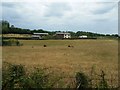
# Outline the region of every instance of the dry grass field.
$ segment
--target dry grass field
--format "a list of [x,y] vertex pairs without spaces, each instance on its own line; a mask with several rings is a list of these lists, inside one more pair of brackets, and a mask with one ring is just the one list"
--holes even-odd
[[[92,66],[93,67],[94,66],[96,73],[100,73],[101,69],[105,71],[106,75],[106,78],[110,79],[113,78],[115,84],[117,83],[118,71],[118,41],[116,40],[20,40],[21,43],[23,43],[23,46],[3,46],[2,51],[2,60],[6,62],[25,65],[25,66],[28,70],[29,71],[33,70],[33,67],[44,67],[50,69],[47,71],[57,71],[55,72],[59,75],[63,75],[66,77],[73,77],[77,71],[82,71],[88,74],[89,75]],[[68,47],[68,45],[71,45],[75,47]],[[47,45],[47,47],[43,47],[43,45]],[[66,80],[63,81],[67,81],[67,78]]]
[[27,34],[2,34],[4,38],[5,37],[31,37],[31,35]]

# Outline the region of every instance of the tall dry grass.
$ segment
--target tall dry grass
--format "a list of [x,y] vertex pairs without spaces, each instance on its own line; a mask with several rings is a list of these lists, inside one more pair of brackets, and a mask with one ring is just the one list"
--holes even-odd
[[[39,67],[48,68],[48,72],[52,72],[52,71],[56,72],[57,75],[63,75],[65,78],[61,82],[65,81],[63,82],[69,83],[71,77],[75,76],[75,73],[79,71],[83,71],[84,72],[88,75],[90,74],[90,70],[93,65],[95,68],[96,73],[100,73],[102,68],[106,73],[106,78],[109,80],[112,78],[113,81],[109,81],[109,85],[113,86],[117,85],[118,75],[118,44],[117,40],[22,40],[19,42],[23,43],[24,46],[19,47],[15,46],[11,46],[3,47],[3,51],[2,53],[3,55],[2,60],[6,62],[17,64],[21,64],[28,68],[28,72],[34,69],[31,67]],[[72,48],[66,47],[69,45],[73,45],[74,47]],[[43,47],[43,45],[47,45],[47,47]]]

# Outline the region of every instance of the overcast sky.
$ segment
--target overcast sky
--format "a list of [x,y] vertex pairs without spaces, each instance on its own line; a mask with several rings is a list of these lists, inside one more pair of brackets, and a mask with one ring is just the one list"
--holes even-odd
[[59,31],[57,30],[64,31],[85,31],[101,33],[110,33],[108,34],[118,33],[118,0],[63,0],[65,1],[59,0],[20,0],[22,1],[14,0],[2,0],[2,4],[0,5],[2,8],[2,18],[0,17],[1,19],[9,21],[9,22],[17,27],[32,29],[42,29],[52,31]]

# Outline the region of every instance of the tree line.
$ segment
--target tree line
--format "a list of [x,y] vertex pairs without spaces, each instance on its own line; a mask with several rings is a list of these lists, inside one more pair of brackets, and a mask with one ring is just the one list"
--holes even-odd
[[[26,29],[15,27],[14,25],[10,25],[10,23],[9,22],[5,20],[1,20],[0,23],[0,24],[2,27],[2,34],[26,34],[41,33],[47,33],[52,36],[53,35],[57,32],[63,32],[61,31],[49,31],[41,29],[35,30]],[[119,37],[118,34],[102,34],[90,32],[80,31],[75,32],[71,31],[66,31],[70,33],[73,38],[77,38],[78,36],[85,35],[89,37]]]

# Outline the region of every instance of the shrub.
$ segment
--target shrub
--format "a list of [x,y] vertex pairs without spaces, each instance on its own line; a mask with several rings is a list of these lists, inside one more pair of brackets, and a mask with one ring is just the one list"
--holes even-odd
[[[24,66],[22,65],[16,65],[12,64],[14,65],[8,63],[8,65],[5,65],[2,70],[2,76],[3,74],[2,79],[3,77],[2,82],[2,90],[13,90],[15,88],[19,88],[23,90],[23,89],[26,90],[33,89],[37,90],[47,88],[53,88],[55,84],[56,85],[60,84],[59,85],[61,84],[57,82],[64,78],[62,76],[61,74],[59,78],[55,75],[57,74],[51,73],[51,76],[50,73],[46,73],[44,69],[38,68],[36,68],[32,71],[34,72],[30,72],[27,74]],[[87,88],[91,88],[92,90],[92,86],[95,84],[93,82],[91,85],[91,81],[94,79],[92,78],[88,79],[90,78],[82,72],[77,72],[75,76],[76,81],[75,84],[77,89],[83,90]],[[105,74],[103,70],[100,75],[97,75],[101,78],[96,80],[99,80],[99,82],[97,82],[98,87],[93,87],[97,89],[95,90],[108,90],[109,87],[105,78]],[[91,74],[93,78],[93,73],[94,74],[96,74],[92,72],[94,72],[94,68],[92,68]],[[67,87],[68,89],[70,88],[70,84],[68,85],[67,83]],[[52,75],[54,78],[53,80],[51,77]],[[64,84],[66,83],[62,83],[62,85]]]
[[[31,88],[43,88],[47,87],[47,83],[48,79],[45,74],[45,73],[42,69],[38,68],[35,70],[35,71],[28,76],[29,77],[26,84],[24,82],[24,88],[29,88],[27,87]],[[33,87],[31,87],[31,86],[32,86]]]
[[88,78],[85,74],[81,72],[77,72],[75,77],[76,79],[76,86],[79,90],[80,89],[88,88]]
[[47,83],[48,85],[47,81],[48,83],[48,78],[45,74],[45,72],[41,69],[39,68],[38,70],[38,68],[33,71],[35,72],[33,72],[28,75],[25,73],[25,69],[24,66],[20,65],[9,65],[7,69],[5,69],[7,70],[3,69],[3,74],[2,85],[2,89],[5,90],[13,90],[15,88],[21,88],[27,90],[34,88],[35,89],[42,88],[40,89],[45,88],[49,87],[48,86]]
[[[88,75],[87,77],[84,73],[80,72],[77,72],[75,77],[76,79],[76,88],[81,90],[87,88],[91,88],[92,90],[93,86],[92,81],[93,80],[95,79],[91,78],[89,80]],[[98,77],[99,81],[98,86],[94,87],[95,88],[99,90],[109,90],[109,87],[105,78],[105,74],[103,70],[102,71],[100,75],[97,75],[101,78],[99,79]],[[93,75],[92,75],[94,71],[93,72],[94,68],[92,68],[91,74],[93,78]],[[94,74],[95,74],[95,73],[94,72]]]
[[2,40],[2,45],[5,46],[22,46],[24,44],[21,44],[18,40],[14,39],[10,39],[8,40]]
[[106,80],[105,79],[105,74],[103,70],[102,71],[100,76],[101,78],[99,84],[99,88],[98,86],[99,90],[108,90],[108,85]]
[[21,76],[22,78],[25,74],[25,71],[23,66],[21,65],[10,65],[7,70],[4,70],[3,68],[3,74],[2,79],[3,77],[2,82],[2,84],[3,90],[6,89],[4,90],[8,89],[12,90],[15,86],[16,85],[20,85],[17,83],[19,83]]

